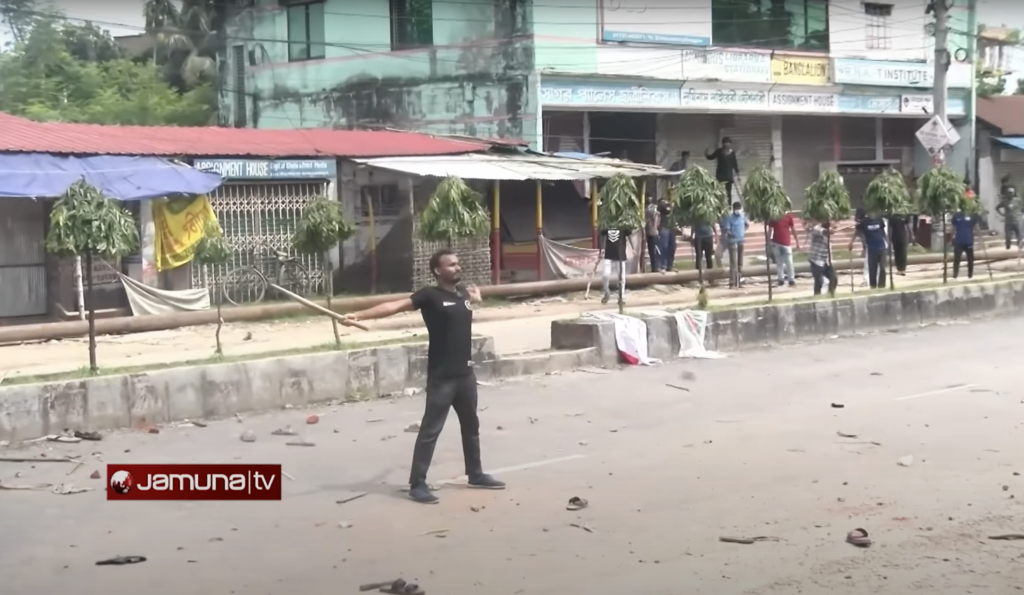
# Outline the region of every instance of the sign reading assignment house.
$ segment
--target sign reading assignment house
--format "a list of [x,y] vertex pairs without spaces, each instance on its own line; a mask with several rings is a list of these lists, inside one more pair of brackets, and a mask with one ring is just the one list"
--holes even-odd
[[335,160],[293,159],[265,160],[248,159],[194,159],[193,167],[200,170],[217,172],[226,180],[273,180],[296,179],[330,179],[336,177],[336,164]]

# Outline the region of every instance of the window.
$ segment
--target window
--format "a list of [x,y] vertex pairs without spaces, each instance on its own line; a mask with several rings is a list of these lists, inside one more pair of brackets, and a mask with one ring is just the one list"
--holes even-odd
[[362,186],[361,191],[361,217],[369,219],[371,206],[374,218],[391,218],[400,216],[402,209],[402,200],[397,183],[390,185],[384,185]]
[[866,49],[882,50],[892,48],[892,40],[890,28],[890,20],[894,6],[890,4],[868,3],[866,1],[863,5],[867,20],[866,25]]
[[287,9],[289,53],[289,61],[299,61],[313,59],[321,59],[325,57],[325,39],[324,2],[301,4],[290,4]]
[[392,49],[395,50],[433,46],[433,31],[432,0],[390,0],[390,13],[392,32]]
[[715,46],[739,46],[769,49],[793,49],[817,51],[827,51],[829,46],[828,11],[828,0],[712,0],[712,41]]

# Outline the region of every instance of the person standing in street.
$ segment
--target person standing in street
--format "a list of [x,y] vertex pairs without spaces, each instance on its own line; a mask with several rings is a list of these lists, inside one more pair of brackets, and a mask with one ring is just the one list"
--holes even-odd
[[705,265],[705,270],[713,268],[713,262],[716,242],[714,225],[706,223],[702,223],[693,226],[693,242],[696,268],[701,268],[703,258]]
[[855,236],[850,240],[849,248],[852,252],[857,237],[861,239],[865,247],[865,257],[868,267],[868,282],[871,289],[884,288],[886,284],[885,259],[887,244],[884,219],[865,214],[857,225]]
[[953,269],[953,278],[957,280],[962,257],[966,254],[967,270],[967,278],[972,280],[974,265],[974,231],[979,222],[979,218],[959,211],[952,218],[953,236],[952,241],[954,250]]
[[909,229],[910,225],[908,216],[904,215],[892,215],[887,218],[887,222],[889,226],[891,237],[894,262],[897,274],[902,275],[906,274],[910,232]]
[[1009,175],[1003,178],[1003,183],[1001,190],[1000,200],[996,207],[996,212],[1003,217],[1004,223],[1004,236],[1006,249],[1010,249],[1012,242],[1011,238],[1015,239],[1017,247],[1021,249],[1021,221],[1022,211],[1020,202],[1017,196],[1016,190],[1013,186],[1009,184]]
[[794,215],[788,212],[778,220],[768,223],[771,230],[771,246],[775,259],[778,286],[783,286],[787,280],[790,287],[796,287],[793,257],[794,243],[796,249],[800,250]]
[[645,232],[651,272],[659,272],[662,268],[660,253],[659,218],[658,206],[654,200],[648,200],[645,212]]
[[457,255],[450,250],[440,250],[432,255],[429,265],[437,285],[423,288],[405,298],[346,315],[347,320],[358,321],[373,320],[419,309],[428,332],[429,340],[427,362],[426,405],[413,453],[409,495],[416,502],[430,504],[438,502],[426,480],[438,438],[448,417],[450,409],[454,408],[460,423],[466,475],[471,488],[504,489],[506,484],[483,472],[481,459],[479,428],[477,382],[472,366],[472,304],[481,302],[480,290],[474,285],[463,286],[461,269]]
[[601,235],[602,247],[600,257],[602,261],[602,288],[603,294],[601,304],[607,304],[610,299],[610,279],[613,274],[617,275],[620,280],[619,293],[620,297],[624,302],[625,292],[626,265],[628,253],[627,249],[631,230],[617,228],[602,230]]
[[831,235],[831,222],[825,221],[814,226],[810,231],[810,243],[808,255],[808,260],[811,266],[811,270],[814,281],[813,290],[813,295],[820,295],[826,278],[829,282],[829,293],[834,294],[837,284],[837,280],[829,259],[829,246]]
[[676,228],[672,224],[672,210],[670,202],[665,199],[661,199],[658,204],[659,224],[659,247],[661,254],[661,272],[673,272],[677,248]]
[[733,187],[737,180],[739,173],[738,162],[729,137],[722,138],[722,146],[712,152],[705,150],[705,155],[708,160],[716,161],[716,179],[724,184],[729,202],[733,200]]
[[741,203],[737,201],[732,204],[732,211],[727,217],[725,223],[726,229],[722,231],[728,234],[728,243],[730,266],[730,288],[737,288],[742,286],[745,233],[749,224],[743,211]]

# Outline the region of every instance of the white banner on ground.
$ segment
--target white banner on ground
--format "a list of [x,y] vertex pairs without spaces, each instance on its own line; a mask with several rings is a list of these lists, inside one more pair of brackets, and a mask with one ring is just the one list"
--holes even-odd
[[124,275],[118,275],[125,289],[134,317],[138,316],[207,310],[211,308],[211,302],[209,292],[204,288],[185,290],[161,290],[147,286]]
[[[598,264],[599,250],[590,248],[582,248],[554,241],[541,236],[541,243],[545,273],[545,279],[567,279],[594,276]],[[630,237],[627,253],[627,274],[635,274],[639,269],[639,256],[642,252],[643,240],[642,234],[638,231]]]
[[708,350],[704,347],[709,316],[706,311],[688,310],[675,313],[680,345],[679,357],[690,358],[716,359],[725,357],[723,353]]
[[630,316],[599,312],[597,313],[586,313],[580,317],[601,320],[609,320],[614,321],[617,350],[625,362],[632,365],[644,365],[648,366],[660,363],[660,360],[648,357],[648,333],[647,324],[638,318]]

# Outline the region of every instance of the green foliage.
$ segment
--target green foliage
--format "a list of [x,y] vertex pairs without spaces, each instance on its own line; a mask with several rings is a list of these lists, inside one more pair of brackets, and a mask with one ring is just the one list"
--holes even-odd
[[634,178],[622,174],[617,174],[606,182],[601,189],[598,213],[599,225],[601,229],[618,229],[635,230],[641,228],[644,223],[640,200]]
[[305,254],[323,254],[354,234],[355,230],[344,218],[338,202],[324,197],[310,202],[304,208],[298,221],[293,239],[293,246],[299,252]]
[[222,230],[216,221],[208,221],[204,227],[203,236],[195,248],[194,258],[199,264],[210,265],[224,264],[230,261],[233,255],[233,248],[224,235]]
[[224,48],[227,37],[224,30],[228,16],[240,7],[251,5],[251,0],[144,0],[143,11],[146,32],[155,37],[159,45],[156,59],[166,80],[177,89],[184,92],[213,83],[217,78],[216,60],[217,52]]
[[677,183],[669,190],[673,207],[672,212],[675,219],[672,223],[673,226],[690,226],[706,224],[714,224],[720,221],[729,210],[724,185],[701,166],[690,166]]
[[966,190],[966,186],[959,174],[945,167],[939,167],[931,170],[921,177],[919,184],[920,207],[923,213],[934,217],[957,211],[963,201]]
[[490,216],[481,202],[482,196],[467,185],[461,178],[450,176],[439,183],[420,217],[420,227],[419,231],[421,238],[427,241],[441,241],[450,243],[461,238],[472,238],[486,236],[490,228]]
[[79,256],[90,254],[112,259],[121,257],[135,250],[139,242],[138,232],[132,216],[118,204],[102,195],[100,191],[83,181],[78,181],[54,204],[50,218],[50,228],[45,241],[47,251],[58,256]]
[[[201,87],[182,95],[162,80],[159,70],[155,66],[113,57],[104,37],[96,40],[96,32],[44,19],[35,21],[24,42],[17,44],[13,51],[0,54],[0,80],[4,86],[0,98],[0,111],[37,120],[106,124],[145,125],[206,125],[212,121],[214,93],[209,87]],[[75,54],[94,55],[97,59],[112,58],[105,61],[91,61],[78,58]]]
[[1002,95],[1005,91],[1007,82],[1006,77],[999,73],[990,70],[980,64],[976,70],[976,93],[978,97],[985,98]]
[[891,167],[874,178],[865,191],[864,200],[865,208],[868,213],[878,215],[898,215],[909,214],[913,207],[913,201],[902,174]]
[[767,167],[760,166],[749,175],[744,185],[744,209],[751,220],[763,223],[767,223],[779,219],[792,209],[791,200],[786,194],[780,182]]
[[850,215],[851,209],[849,192],[841,175],[836,170],[830,170],[822,173],[816,181],[806,189],[806,199],[803,214],[804,218],[815,221],[835,221],[847,219]]

